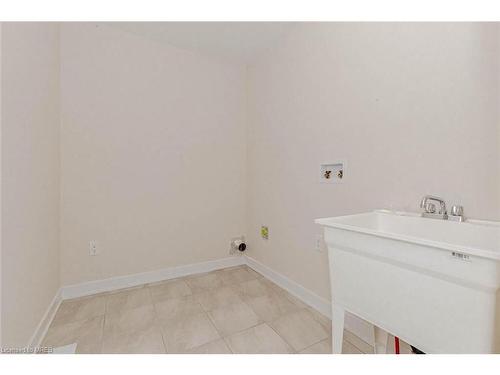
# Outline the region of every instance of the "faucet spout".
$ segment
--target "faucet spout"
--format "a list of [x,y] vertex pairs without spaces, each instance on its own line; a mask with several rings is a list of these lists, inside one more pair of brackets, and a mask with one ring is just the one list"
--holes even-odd
[[[430,195],[427,195],[422,198],[420,205],[424,210],[422,216],[427,217],[442,219],[446,220],[448,218],[445,200],[439,197]],[[435,206],[432,202],[439,203],[439,212],[435,214]]]

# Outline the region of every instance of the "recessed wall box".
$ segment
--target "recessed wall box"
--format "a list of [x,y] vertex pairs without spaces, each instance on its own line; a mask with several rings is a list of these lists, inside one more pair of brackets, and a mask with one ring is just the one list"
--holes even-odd
[[345,178],[345,162],[339,161],[340,162],[326,163],[320,165],[320,182],[325,183],[338,183],[342,182]]

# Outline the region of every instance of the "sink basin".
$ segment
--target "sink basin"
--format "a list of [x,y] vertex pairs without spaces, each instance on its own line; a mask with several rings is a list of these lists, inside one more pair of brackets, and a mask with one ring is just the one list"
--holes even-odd
[[462,223],[452,221],[423,218],[416,214],[379,210],[371,212],[353,215],[320,219],[315,221],[324,227],[329,256],[332,303],[334,352],[340,353],[344,315],[347,311],[397,336],[427,353],[490,353],[499,351],[500,339],[500,322],[498,297],[500,286],[500,223],[472,219]]
[[382,210],[378,210],[373,212],[322,219],[317,219],[316,222],[326,227],[334,227],[361,233],[365,233],[377,236],[426,245],[445,250],[455,250],[478,256],[500,260],[500,223],[476,220],[471,220],[461,223],[448,220],[439,220],[424,218],[417,214],[403,213],[398,213]]

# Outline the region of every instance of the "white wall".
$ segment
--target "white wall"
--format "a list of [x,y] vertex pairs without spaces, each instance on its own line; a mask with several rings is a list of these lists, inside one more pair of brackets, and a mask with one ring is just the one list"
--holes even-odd
[[59,64],[58,60],[59,38],[58,27],[54,24],[31,23],[27,24],[3,23],[1,38],[1,169],[2,173],[1,188],[1,248],[2,346],[26,346],[59,287],[59,133]]
[[[61,139],[62,143],[61,268],[63,285],[211,260],[228,256],[229,239],[245,232],[246,145],[245,140],[246,71],[244,67],[232,65],[163,44],[103,25],[87,24],[64,24],[61,28]],[[95,257],[89,257],[88,240],[97,240],[102,253]]]
[[[2,208],[2,185],[1,181],[2,171],[2,125],[2,93],[1,82],[0,84],[0,347],[2,347],[2,323],[3,317],[2,310],[3,312],[2,303],[3,277],[2,268],[2,245],[3,241],[2,230],[2,214],[1,216]],[[0,23],[0,76],[1,78],[2,66],[2,30],[4,24]]]
[[[299,24],[284,44],[247,69],[159,43],[103,25],[89,24],[63,24],[60,35],[54,24],[3,24],[1,55],[2,78],[0,107],[2,184],[1,189],[1,339],[3,345],[25,345],[59,286],[226,257],[230,238],[247,232],[250,256],[326,298],[330,298],[326,254],[313,251],[319,229],[313,223],[314,218],[352,213],[383,207],[417,211],[420,198],[427,193],[445,196],[449,203],[462,203],[469,217],[500,219],[500,193],[499,68],[500,36],[498,24],[379,24]],[[343,158],[349,163],[344,184],[338,185],[318,184],[318,164]],[[88,255],[88,240],[97,240],[101,254],[93,258]],[[264,241],[257,235],[261,224],[270,226],[270,240]]]
[[[420,198],[427,193],[444,197],[449,204],[462,204],[468,217],[500,220],[498,78],[498,26],[493,24],[348,24],[315,24],[299,25],[283,45],[249,68],[248,225],[249,255],[324,297],[329,299],[329,280],[326,253],[315,252],[316,235],[321,231],[312,221],[316,218],[348,214],[381,208],[418,211]],[[319,163],[347,159],[346,177],[343,184],[334,185],[318,183]],[[266,242],[259,237],[260,224],[269,225],[271,235]]]

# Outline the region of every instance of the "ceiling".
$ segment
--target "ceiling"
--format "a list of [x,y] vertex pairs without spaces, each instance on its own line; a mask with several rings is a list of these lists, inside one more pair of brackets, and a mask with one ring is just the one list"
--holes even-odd
[[260,54],[270,49],[281,41],[295,24],[290,22],[159,22],[118,22],[107,24],[144,37],[153,39],[159,42],[166,43],[182,48],[243,63],[250,63]]

